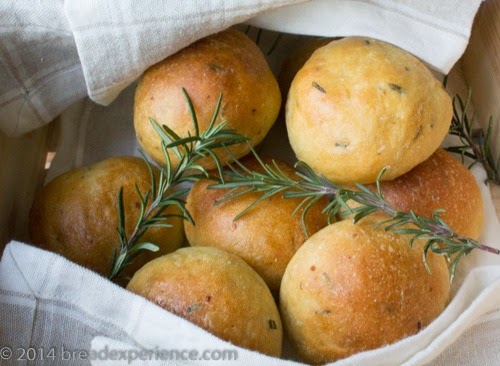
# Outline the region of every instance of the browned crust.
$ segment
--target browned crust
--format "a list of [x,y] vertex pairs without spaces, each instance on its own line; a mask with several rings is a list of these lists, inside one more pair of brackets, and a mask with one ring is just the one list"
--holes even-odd
[[422,262],[422,243],[418,242],[412,250],[408,245],[408,238],[379,229],[374,230],[375,218],[367,218],[355,225],[349,220],[338,222],[323,229],[309,239],[299,250],[291,261],[284,275],[280,295],[280,307],[285,329],[302,359],[310,363],[319,364],[346,357],[361,351],[377,348],[416,333],[426,326],[444,310],[450,298],[450,287],[447,264],[444,257],[429,253],[428,258],[432,274],[427,272]]
[[[33,244],[60,254],[73,261],[105,276],[109,274],[114,249],[119,249],[118,222],[118,193],[121,186],[123,190],[126,230],[127,236],[132,233],[139,215],[140,201],[134,185],[144,194],[151,188],[150,174],[142,158],[132,157],[113,157],[94,164],[72,170],[57,177],[44,187],[37,195],[32,206],[29,219],[29,231]],[[183,243],[183,227],[180,219],[173,219],[174,228],[150,228],[141,240],[159,244],[160,250],[155,256],[168,253],[178,248]],[[137,259],[135,269],[154,256],[146,255],[141,259]],[[178,209],[172,208],[171,213],[179,213]]]
[[[224,94],[218,120],[228,120],[228,128],[233,128],[239,133],[251,139],[251,144],[256,145],[264,138],[277,117],[281,102],[281,96],[277,82],[262,53],[255,43],[243,33],[232,29],[202,39],[148,69],[143,75],[136,89],[134,108],[134,125],[139,143],[159,164],[165,161],[158,136],[151,126],[149,118],[168,126],[182,137],[195,133],[187,105],[181,89],[185,88],[193,102],[201,132],[207,128],[211,119],[220,94]],[[241,144],[232,148],[233,153],[239,158],[249,152],[248,145]],[[224,161],[228,159],[227,153],[222,149],[217,153]],[[203,164],[210,169],[215,167],[212,161],[207,160]],[[178,158],[171,153],[172,164],[177,164]]]
[[[435,209],[440,209],[446,210],[440,215],[450,227],[457,233],[477,240],[482,232],[484,224],[484,218],[483,199],[475,178],[469,170],[459,161],[442,149],[438,149],[431,157],[407,173],[392,181],[385,181],[381,184],[382,194],[385,199],[399,211],[408,212],[412,210],[418,215],[431,218]],[[372,190],[376,190],[375,185],[369,185]]]
[[[235,222],[234,218],[260,197],[263,193],[248,193],[224,203],[218,204],[228,193],[229,189],[212,189],[206,188],[214,182],[207,180],[203,180],[195,183],[188,196],[186,206],[194,220],[195,226],[186,221],[184,225],[187,239],[192,246],[212,246],[226,250],[241,257],[255,269],[264,279],[273,292],[277,294],[282,276],[289,261],[297,250],[307,238],[302,227],[301,221],[302,209],[293,215],[295,209],[302,202],[301,198],[285,199],[280,195],[275,195],[261,202]],[[306,215],[306,226],[310,236],[327,224],[327,216],[321,212],[328,202],[325,197],[311,208]],[[247,168],[258,171],[262,169],[254,158],[245,158],[242,162]],[[284,162],[274,160],[280,169],[290,177],[294,176],[293,169]],[[264,158],[265,163],[272,164],[271,159]]]

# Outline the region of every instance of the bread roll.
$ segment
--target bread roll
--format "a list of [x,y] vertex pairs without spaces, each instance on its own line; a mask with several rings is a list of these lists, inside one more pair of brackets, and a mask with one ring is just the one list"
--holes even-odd
[[282,325],[277,307],[269,290],[260,276],[238,257],[216,248],[197,248],[190,247],[180,249],[173,253],[156,259],[148,263],[136,273],[129,283],[127,289],[148,299],[160,306],[194,323],[220,338],[239,346],[277,357],[281,355],[282,337]]
[[[264,138],[276,119],[280,108],[281,96],[277,82],[262,53],[255,43],[243,33],[235,30],[227,30],[200,40],[151,67],[144,73],[136,89],[134,105],[134,124],[137,137],[141,146],[156,162],[163,164],[165,160],[159,137],[151,125],[149,118],[156,120],[160,124],[165,124],[182,137],[194,134],[193,122],[181,88],[185,88],[193,103],[201,133],[208,127],[215,109],[219,95],[223,94],[222,103],[217,121],[228,120],[228,127],[251,139],[251,145],[256,145]],[[240,144],[230,149],[239,158],[249,152],[248,144]],[[223,148],[217,150],[217,154],[223,162],[230,158]],[[201,163],[208,169],[212,169],[216,166],[210,158]],[[170,159],[175,167],[178,163],[178,157],[170,153]]]
[[[109,275],[114,249],[119,250],[119,237],[117,231],[119,225],[118,212],[118,192],[122,186],[125,217],[125,230],[128,236],[133,232],[139,215],[140,201],[134,185],[144,194],[151,188],[151,179],[146,163],[139,157],[114,157],[90,165],[72,170],[57,177],[47,184],[36,196],[30,212],[29,221],[29,230],[32,243],[44,249],[58,253],[74,262],[97,272],[104,276]],[[182,220],[175,217],[168,221],[174,226],[170,228],[157,227],[148,229],[140,241],[155,243],[161,249],[155,253],[143,253],[138,256],[127,273],[131,274],[143,264],[154,257],[171,252],[180,247],[184,238]],[[179,208],[169,207],[166,212],[173,214],[180,214]],[[155,170],[157,178],[159,173]]]
[[[435,209],[445,209],[440,215],[453,231],[460,235],[472,238],[477,240],[482,233],[484,222],[484,212],[481,192],[473,175],[466,167],[444,150],[438,149],[431,157],[405,174],[392,181],[386,181],[381,184],[382,195],[393,207],[400,211],[407,212],[412,210],[418,215],[431,218]],[[376,191],[376,185],[369,185],[370,190]]]
[[287,130],[291,145],[298,158],[309,164],[314,170],[333,182],[347,184],[356,182],[363,183],[372,183],[385,165],[392,168],[383,178],[389,180],[401,175],[429,157],[441,144],[448,131],[452,116],[451,99],[441,84],[417,58],[390,44],[362,37],[351,37],[335,41],[315,51],[293,80],[287,100],[286,113]]
[[416,333],[433,321],[445,309],[450,297],[450,285],[447,265],[444,257],[429,252],[427,257],[432,273],[427,272],[422,261],[422,241],[416,241],[413,249],[408,246],[409,237],[388,232],[374,226],[380,218],[368,217],[355,224],[350,220],[341,221],[328,226],[311,236],[290,261],[283,278],[280,293],[280,307],[283,324],[292,344],[303,361],[314,364],[321,364],[347,357],[361,351],[373,349],[389,344]]
[[[285,199],[280,195],[274,195],[260,202],[244,215],[235,221],[235,217],[257,200],[263,194],[254,192],[245,194],[221,204],[216,204],[228,193],[230,189],[207,189],[215,182],[208,180],[202,180],[194,184],[187,198],[186,207],[194,219],[194,225],[185,220],[185,230],[187,241],[193,246],[205,246],[218,247],[241,257],[255,270],[261,275],[274,294],[278,293],[282,276],[289,261],[297,250],[307,238],[302,226],[301,216],[302,210],[293,215],[294,211],[301,202],[302,198]],[[328,203],[328,199],[324,198],[309,210],[306,216],[306,227],[310,236],[327,224],[327,216],[321,212]],[[255,171],[262,171],[260,164],[251,156],[241,161],[248,168]],[[287,164],[280,161],[275,161],[279,168],[290,177],[295,177],[294,170]],[[265,162],[272,167],[272,160],[263,158]]]

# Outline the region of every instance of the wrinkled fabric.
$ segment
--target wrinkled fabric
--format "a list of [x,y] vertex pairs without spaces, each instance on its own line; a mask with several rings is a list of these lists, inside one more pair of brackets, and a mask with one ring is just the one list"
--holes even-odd
[[88,96],[99,104],[108,105],[147,68],[198,39],[242,22],[277,31],[308,35],[335,36],[364,35],[391,42],[411,52],[440,72],[447,73],[462,54],[468,42],[473,20],[481,1],[449,0],[431,3],[414,0],[389,1],[385,0],[220,0],[204,1],[148,0],[138,1],[90,0],[86,1],[74,0],[21,1],[5,0],[0,3],[0,130],[9,136],[19,136],[49,122],[79,99]]

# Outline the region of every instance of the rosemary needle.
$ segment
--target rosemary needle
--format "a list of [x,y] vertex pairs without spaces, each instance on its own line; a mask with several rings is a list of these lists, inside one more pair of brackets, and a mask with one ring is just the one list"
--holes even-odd
[[[161,126],[155,121],[150,119],[151,124],[160,137],[166,163],[160,169],[159,177],[155,176],[151,165],[144,155],[142,155],[149,169],[151,178],[151,189],[144,193],[140,192],[136,185],[136,190],[140,200],[140,214],[132,233],[128,237],[125,231],[125,218],[122,188],[118,194],[118,206],[119,220],[117,230],[119,238],[119,249],[114,251],[109,276],[110,280],[120,278],[122,271],[143,251],[157,251],[158,247],[154,243],[142,242],[141,239],[149,227],[171,227],[169,219],[179,215],[166,214],[166,208],[170,206],[176,206],[180,209],[182,218],[192,222],[191,216],[185,207],[185,201],[181,198],[188,192],[189,188],[176,189],[188,182],[192,182],[204,177],[209,177],[209,173],[200,163],[200,159],[213,159],[220,174],[222,173],[222,163],[214,152],[215,149],[224,148],[247,141],[246,138],[236,133],[231,129],[226,128],[227,121],[216,123],[223,95],[220,96],[211,120],[207,129],[201,132],[192,103],[186,91],[182,89],[187,102],[194,128],[194,134],[186,137],[181,137],[165,125]],[[181,160],[175,168],[170,161],[169,153],[175,154]]]
[[[491,141],[493,126],[493,120],[491,115],[485,135],[481,129],[473,129],[476,122],[476,117],[474,113],[469,117],[468,110],[471,99],[471,89],[469,89],[465,101],[457,94],[453,99],[453,115],[449,133],[459,138],[460,144],[447,147],[446,150],[460,155],[464,164],[465,157],[470,158],[473,162],[469,164],[469,168],[478,163],[483,166],[487,174],[487,181],[500,186],[500,158],[495,161],[491,148]],[[478,138],[476,138],[476,131],[479,131]]]
[[[450,272],[450,281],[454,277],[457,266],[461,258],[476,249],[499,255],[500,250],[454,233],[439,215],[442,210],[436,210],[430,218],[417,215],[413,212],[402,212],[397,210],[386,201],[382,195],[380,187],[385,168],[377,176],[375,193],[358,183],[355,190],[333,183],[318,175],[305,163],[299,161],[295,166],[295,180],[282,173],[277,164],[268,165],[261,160],[250,145],[250,149],[263,168],[262,172],[251,171],[233,156],[233,162],[225,169],[213,150],[223,148],[249,140],[226,127],[227,121],[215,123],[220,106],[222,95],[219,100],[208,128],[201,133],[191,100],[183,88],[191,115],[195,133],[183,138],[170,129],[151,120],[153,126],[160,137],[166,163],[160,169],[160,174],[158,178],[154,176],[150,163],[144,158],[151,172],[151,189],[144,194],[136,190],[141,202],[140,215],[133,232],[130,236],[126,236],[123,206],[123,194],[121,190],[118,194],[119,221],[117,230],[119,235],[119,251],[114,252],[109,278],[116,279],[141,251],[154,251],[159,248],[153,243],[141,242],[140,239],[148,228],[154,226],[169,226],[169,215],[165,214],[166,207],[173,205],[179,207],[185,220],[193,221],[181,197],[188,192],[188,188],[177,190],[172,189],[186,182],[193,182],[211,175],[198,163],[202,159],[210,158],[215,161],[219,177],[211,177],[219,181],[210,187],[230,189],[223,201],[234,199],[243,192],[261,192],[262,196],[236,217],[235,220],[263,200],[273,195],[280,193],[284,199],[296,197],[303,198],[295,212],[303,206],[302,219],[303,224],[308,211],[320,198],[327,196],[330,200],[324,211],[328,216],[330,223],[339,212],[353,214],[355,223],[366,216],[379,212],[385,213],[390,218],[378,224],[388,230],[400,235],[409,235],[408,241],[410,246],[418,239],[426,240],[422,255],[424,264],[428,270],[427,255],[429,251],[447,256],[451,261]],[[174,153],[181,161],[175,168],[170,162],[169,153]],[[359,206],[352,208],[348,205],[349,200],[357,202]],[[468,152],[464,150],[463,155],[467,156]],[[485,152],[490,151],[486,145]]]
[[[384,213],[390,217],[378,225],[397,234],[409,236],[409,245],[412,246],[415,240],[422,239],[426,241],[422,254],[424,265],[430,271],[427,261],[427,254],[429,250],[435,253],[445,255],[451,260],[450,273],[450,280],[453,280],[459,260],[474,249],[479,249],[495,254],[500,254],[500,250],[486,245],[472,239],[458,235],[447,225],[439,215],[442,210],[436,210],[431,218],[424,217],[417,215],[413,212],[402,212],[397,210],[384,199],[381,192],[381,177],[387,169],[382,170],[377,177],[376,184],[377,190],[373,192],[361,184],[355,184],[355,190],[333,183],[318,175],[305,163],[300,161],[296,165],[296,180],[281,173],[276,164],[269,165],[264,163],[258,156],[256,152],[251,150],[263,168],[262,172],[251,171],[236,159],[225,173],[227,178],[210,187],[215,188],[222,188],[231,189],[221,201],[227,201],[236,197],[242,188],[247,192],[262,192],[264,198],[281,192],[283,198],[301,197],[303,200],[299,207],[304,207],[302,219],[304,225],[304,218],[309,208],[323,196],[329,197],[331,202],[323,209],[331,222],[339,212],[354,214],[354,223],[366,216],[379,212]],[[241,213],[236,219],[257,204],[262,199],[258,199]],[[348,205],[349,200],[357,202],[359,206],[352,208]]]

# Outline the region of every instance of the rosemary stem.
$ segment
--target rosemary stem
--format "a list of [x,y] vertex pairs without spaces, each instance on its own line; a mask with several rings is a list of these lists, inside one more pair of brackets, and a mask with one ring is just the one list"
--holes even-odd
[[[341,190],[351,199],[363,205],[369,205],[376,208],[380,211],[395,219],[401,212],[388,203],[383,197],[376,194],[370,195],[343,188],[327,181],[322,181],[319,185],[308,182],[295,180],[289,181],[280,181],[277,179],[269,179],[269,177],[261,177],[262,186],[286,186],[285,193],[286,198],[286,191],[294,190],[306,193],[313,192],[319,195],[324,195],[332,198],[334,201]],[[495,248],[457,234],[451,230],[447,226],[443,226],[431,219],[425,219],[425,228],[414,216],[408,215],[408,222],[416,225],[421,229],[428,230],[429,234],[456,241],[461,243],[462,247],[472,249],[476,248],[494,254],[500,255],[500,249]]]
[[490,246],[483,244],[479,243],[476,247],[478,249],[491,253],[498,255],[500,255],[500,249],[494,248]]
[[478,159],[477,161],[483,166],[486,171],[487,175],[487,177],[496,177],[496,173],[492,168],[487,162],[487,158],[483,156],[482,152],[478,146],[466,132],[462,129],[461,133],[463,134],[462,138],[464,138],[466,142],[470,147],[473,153]]
[[370,197],[366,200],[369,202],[373,205],[379,208],[379,210],[383,212],[389,216],[394,218],[398,213],[398,211],[384,200],[383,200],[377,196],[374,196],[377,198],[372,198]]
[[[473,132],[473,128],[476,122],[475,113],[469,116],[467,111],[471,97],[471,90],[469,90],[465,103],[460,96],[456,95],[453,100],[453,116],[449,133],[450,134],[458,137],[462,145],[452,146],[447,146],[444,150],[461,155],[463,163],[466,156],[473,160],[469,167],[479,162],[484,168],[487,174],[487,182],[491,182],[498,185],[500,184],[500,175],[498,169],[500,164],[500,160],[495,160],[490,149],[491,142],[492,120],[491,115],[486,133],[480,141],[475,141]],[[458,102],[458,107],[455,103]]]
[[[109,278],[113,279],[118,278],[122,270],[133,261],[138,254],[145,251],[156,251],[159,247],[154,243],[140,242],[141,238],[150,227],[168,227],[170,216],[179,216],[186,220],[193,220],[185,207],[185,202],[178,197],[184,190],[169,192],[174,187],[178,187],[187,182],[195,181],[203,176],[209,178],[209,172],[198,162],[203,159],[213,159],[218,171],[222,172],[222,165],[214,150],[250,141],[232,129],[226,127],[228,121],[216,122],[219,112],[222,96],[220,95],[209,126],[201,133],[193,105],[186,91],[182,89],[190,112],[194,130],[194,134],[188,133],[188,137],[182,137],[178,135],[166,125],[160,125],[154,120],[150,119],[152,126],[161,139],[161,145],[164,153],[165,163],[161,168],[160,178],[158,184],[152,171],[152,167],[144,155],[143,157],[151,173],[151,190],[144,195],[138,192],[141,206],[140,215],[132,232],[128,238],[125,232],[125,216],[122,191],[120,191],[118,201],[119,221],[117,229],[120,243],[120,250],[114,251]],[[164,212],[169,207],[178,207],[182,212],[178,215],[171,215]],[[172,152],[179,160],[174,167],[170,159]]]

